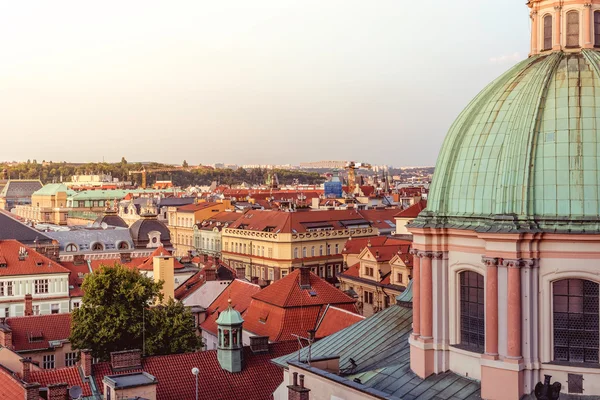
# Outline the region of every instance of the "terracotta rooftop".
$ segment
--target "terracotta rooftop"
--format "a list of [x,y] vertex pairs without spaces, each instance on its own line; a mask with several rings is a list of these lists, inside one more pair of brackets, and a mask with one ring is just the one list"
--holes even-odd
[[252,300],[252,295],[260,291],[260,286],[248,282],[243,280],[235,279],[228,286],[213,302],[207,309],[207,316],[205,321],[201,325],[201,329],[216,335],[217,329],[216,320],[218,317],[218,312],[225,310],[229,305],[228,300],[231,299],[233,308],[242,314],[245,312]]
[[176,300],[182,300],[186,298],[205,283],[205,277],[203,271],[199,271],[193,275],[189,278],[175,290],[174,295]]
[[0,365],[0,400],[6,400],[23,399],[27,397],[25,397],[26,391],[21,380],[15,373],[4,366]]
[[302,307],[312,305],[341,304],[354,304],[355,300],[345,294],[341,291],[311,272],[309,272],[310,276],[310,289],[302,289],[300,286],[300,269],[296,269],[286,277],[272,283],[261,291],[255,294],[252,298],[280,307]]
[[50,370],[43,370],[31,371],[29,381],[32,382],[40,383],[42,387],[46,387],[49,385],[60,383],[68,383],[69,387],[76,386],[80,386],[82,389],[82,396],[92,396],[92,391],[87,380],[83,381],[81,372],[78,366],[72,366],[74,367],[69,367]]
[[[70,273],[67,269],[55,262],[37,252],[33,249],[15,240],[1,240],[0,245],[0,276],[29,275],[51,274],[62,273]],[[19,254],[21,248],[25,248],[26,256],[21,260]]]
[[328,306],[321,320],[318,325],[315,336],[316,339],[320,339],[335,333],[357,322],[364,320],[364,316],[333,306]]
[[422,199],[418,202],[417,202],[411,206],[401,211],[395,215],[395,218],[416,218],[427,206],[427,200]]
[[[272,394],[282,381],[282,373],[280,367],[272,363],[270,359],[292,353],[298,349],[297,341],[269,344],[269,353],[254,354],[249,347],[244,347],[244,369],[238,373],[231,373],[222,369],[217,359],[217,351],[213,350],[191,353],[149,357],[143,359],[142,366],[143,370],[157,378],[158,382],[156,395],[158,399],[193,399],[195,395],[195,378],[190,371],[195,367],[200,369],[199,390],[202,398],[209,399],[235,400],[239,399],[252,400],[265,400],[272,399]],[[96,385],[100,386],[104,376],[122,373],[127,373],[132,371],[113,371],[109,363],[101,363],[93,366],[93,372]]]
[[179,212],[194,212],[202,210],[207,208],[214,207],[222,205],[222,203],[210,202],[199,202],[201,203],[194,204],[190,204],[183,206],[178,207],[177,210]]
[[39,349],[46,349],[50,347],[49,341],[67,340],[70,336],[71,324],[71,313],[63,313],[61,314],[53,314],[33,316],[12,317],[5,320],[5,324],[9,326],[12,332],[12,339],[14,351],[19,351]]
[[254,231],[265,231],[277,233],[299,233],[306,232],[312,228],[345,229],[350,226],[359,224],[363,225],[368,223],[361,214],[354,210],[338,210],[295,212],[256,210],[250,210],[229,226],[233,229],[242,229]]

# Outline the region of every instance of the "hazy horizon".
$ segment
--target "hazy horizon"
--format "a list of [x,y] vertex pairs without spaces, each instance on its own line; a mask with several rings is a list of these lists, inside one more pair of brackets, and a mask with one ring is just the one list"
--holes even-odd
[[0,46],[0,106],[2,110],[2,130],[6,145],[0,149],[0,160],[44,160],[78,162],[118,162],[123,156],[129,161],[141,160],[180,164],[185,159],[191,165],[221,162],[235,164],[289,164],[325,160],[351,160],[398,166],[433,165],[449,125],[477,92],[527,54],[529,42],[528,8],[521,2],[475,2],[466,0],[418,2],[338,0],[295,2],[290,0],[137,2],[36,1],[0,3],[0,33],[6,39]]

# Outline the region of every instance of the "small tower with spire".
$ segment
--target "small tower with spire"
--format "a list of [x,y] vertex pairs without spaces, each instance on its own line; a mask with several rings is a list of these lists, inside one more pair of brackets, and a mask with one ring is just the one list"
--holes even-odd
[[229,305],[227,309],[221,312],[216,322],[218,327],[218,337],[217,356],[219,363],[223,369],[232,373],[241,372],[243,368],[243,355],[242,330],[243,320],[240,313],[231,306],[231,299],[229,299]]

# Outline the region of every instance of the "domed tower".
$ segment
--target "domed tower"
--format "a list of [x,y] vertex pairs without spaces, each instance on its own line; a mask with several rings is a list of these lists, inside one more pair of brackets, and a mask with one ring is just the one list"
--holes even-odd
[[600,3],[589,0],[556,1],[532,0],[528,3],[532,22],[531,55],[487,86],[466,108],[450,128],[438,158],[427,207],[408,229],[414,234],[413,331],[411,338],[411,368],[421,377],[449,370],[481,381],[483,398],[510,399],[531,393],[545,373],[563,384],[563,392],[577,393],[578,385],[570,384],[569,374],[582,382],[583,394],[600,395],[600,387],[591,384],[600,376],[591,366],[599,367],[599,281],[597,261],[600,256],[600,51]]
[[243,355],[242,328],[243,320],[240,313],[231,306],[231,299],[230,299],[228,308],[220,313],[216,322],[218,327],[218,340],[217,355],[219,363],[223,369],[233,373],[241,372],[243,368]]

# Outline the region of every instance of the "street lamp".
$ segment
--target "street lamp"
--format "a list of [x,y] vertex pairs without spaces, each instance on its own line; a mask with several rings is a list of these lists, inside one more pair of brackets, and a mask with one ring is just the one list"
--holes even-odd
[[196,386],[196,394],[195,396],[196,400],[198,400],[198,381],[199,369],[195,367],[191,371],[194,376],[195,374]]

